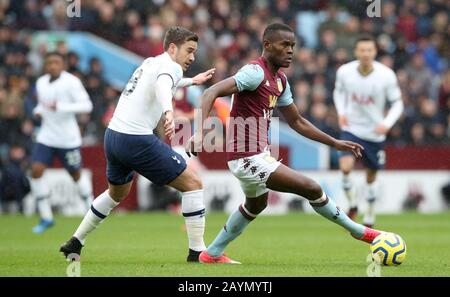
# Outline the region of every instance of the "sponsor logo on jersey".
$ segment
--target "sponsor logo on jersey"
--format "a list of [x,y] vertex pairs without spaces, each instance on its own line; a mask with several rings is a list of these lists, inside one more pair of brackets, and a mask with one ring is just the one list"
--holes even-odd
[[277,80],[277,84],[279,92],[282,92],[283,91],[283,87],[282,83],[281,78],[278,78]]

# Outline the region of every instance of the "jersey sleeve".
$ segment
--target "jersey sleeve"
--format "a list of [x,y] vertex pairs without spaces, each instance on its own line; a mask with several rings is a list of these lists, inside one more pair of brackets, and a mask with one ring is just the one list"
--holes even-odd
[[56,107],[57,111],[64,112],[84,113],[88,113],[92,111],[93,105],[87,92],[81,82],[78,78],[74,78],[74,79],[70,81],[70,88],[69,90],[72,101],[70,102],[64,102],[58,101]]
[[293,98],[290,86],[288,81],[286,78],[286,86],[284,91],[278,99],[277,102],[276,106],[279,107],[287,106],[293,103]]
[[183,78],[178,82],[177,87],[177,88],[188,87],[192,85],[193,85],[193,79],[191,78]]
[[183,73],[181,66],[174,62],[172,63],[163,65],[159,71],[157,75],[157,79],[161,76],[165,75],[166,76],[170,77],[171,81],[172,79],[172,84],[171,88],[176,87],[177,87],[181,79],[182,79]]
[[336,76],[335,87],[333,91],[333,98],[338,115],[342,115],[345,113],[346,97],[346,92],[343,78],[343,74],[344,68],[343,70],[342,65],[337,71]]
[[264,72],[262,68],[258,65],[254,64],[247,64],[240,69],[234,76],[236,82],[237,88],[239,92],[246,91],[253,91],[260,85],[264,78]]
[[401,100],[401,91],[399,87],[397,78],[394,72],[390,71],[388,78],[388,80],[386,90],[386,95],[389,102],[394,102],[398,100]]
[[159,102],[162,108],[163,114],[167,111],[171,111],[173,110],[172,103],[172,98],[173,96],[172,91],[173,85],[173,81],[169,75],[159,75],[156,82],[155,89],[155,93],[157,101]]

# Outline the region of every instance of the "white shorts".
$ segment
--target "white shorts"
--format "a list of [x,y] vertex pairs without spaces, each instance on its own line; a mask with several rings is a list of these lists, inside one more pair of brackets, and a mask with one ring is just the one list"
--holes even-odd
[[233,175],[237,177],[241,183],[241,187],[247,198],[257,197],[268,192],[266,185],[268,178],[278,167],[281,163],[271,156],[269,151],[268,151],[252,156],[229,161],[228,166]]

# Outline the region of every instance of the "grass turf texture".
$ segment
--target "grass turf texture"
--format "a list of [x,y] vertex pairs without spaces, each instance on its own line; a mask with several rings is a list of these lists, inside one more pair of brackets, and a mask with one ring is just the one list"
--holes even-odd
[[[187,255],[187,238],[183,227],[184,219],[180,216],[163,213],[120,214],[114,213],[89,236],[81,258],[81,276],[356,276],[365,277],[368,265],[366,258],[370,250],[367,244],[355,240],[344,230],[319,216],[294,213],[283,216],[261,216],[249,226],[241,236],[228,247],[227,254],[234,259],[241,261],[244,265],[206,265],[184,262]],[[28,218],[20,216],[0,216],[0,276],[64,276],[68,263],[58,251],[60,245],[71,236],[82,218],[57,217],[55,226],[44,234],[36,235],[31,233],[31,228],[37,221],[36,217]],[[406,242],[408,254],[405,263],[397,267],[381,267],[381,276],[450,276],[450,212],[437,215],[421,215],[414,212],[396,216],[379,216],[377,228],[395,232],[401,235]],[[210,243],[226,220],[227,214],[211,214],[207,215],[206,244]]]

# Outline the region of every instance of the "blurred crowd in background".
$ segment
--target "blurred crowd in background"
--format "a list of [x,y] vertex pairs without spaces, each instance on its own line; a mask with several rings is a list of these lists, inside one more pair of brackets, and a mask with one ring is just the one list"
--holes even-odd
[[[338,136],[337,117],[332,98],[336,69],[353,58],[352,52],[355,39],[362,33],[371,33],[376,37],[379,49],[378,60],[396,71],[406,108],[404,114],[390,132],[388,142],[395,145],[422,145],[450,143],[450,19],[450,2],[445,0],[381,0],[381,17],[368,17],[366,12],[367,2],[355,0],[342,1],[308,0],[303,1],[277,0],[268,1],[188,0],[81,0],[80,18],[67,18],[66,6],[74,1],[54,0],[0,0],[0,156],[5,164],[23,164],[31,149],[33,132],[40,124],[32,117],[32,110],[36,104],[35,81],[42,73],[43,57],[47,50],[46,45],[42,44],[35,48],[31,47],[32,34],[38,30],[67,31],[88,31],[127,49],[143,57],[154,56],[163,52],[163,38],[166,28],[175,25],[184,26],[196,32],[200,38],[196,61],[185,76],[189,76],[216,66],[216,72],[210,84],[234,74],[241,66],[260,55],[262,32],[267,24],[280,20],[294,27],[298,40],[294,63],[290,68],[285,70],[290,82],[296,105],[309,120],[327,133]],[[77,53],[69,51],[65,43],[59,42],[55,50],[67,55],[67,70],[81,78],[94,104],[93,114],[79,116],[85,146],[102,143],[103,132],[112,114],[121,91],[113,88],[102,78],[102,66],[98,59],[92,58],[88,72],[80,72]]]

